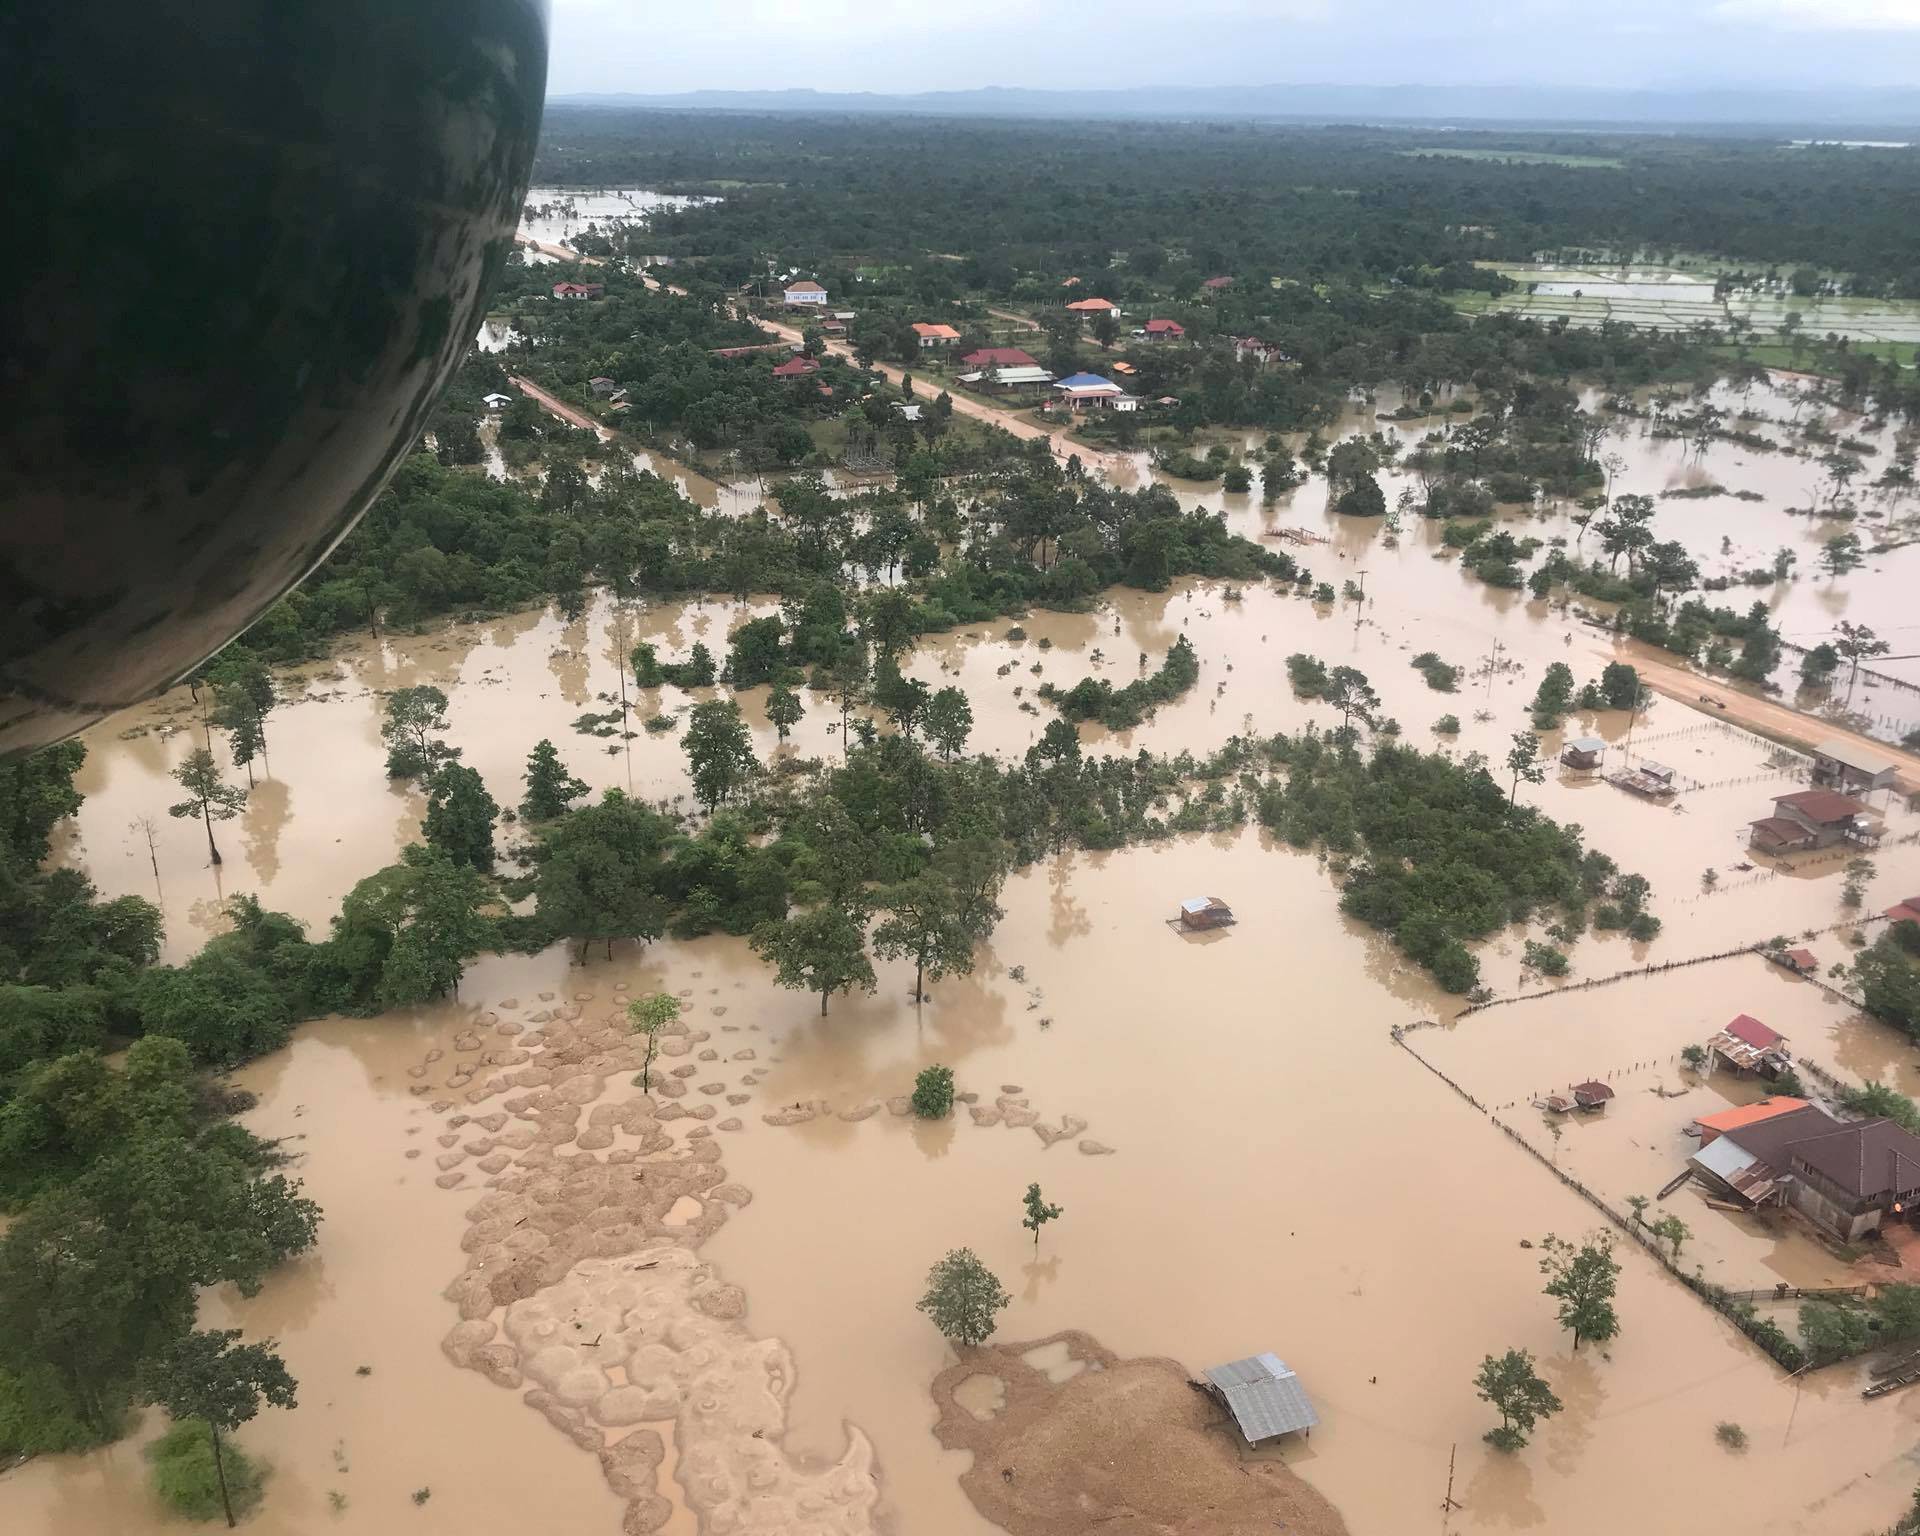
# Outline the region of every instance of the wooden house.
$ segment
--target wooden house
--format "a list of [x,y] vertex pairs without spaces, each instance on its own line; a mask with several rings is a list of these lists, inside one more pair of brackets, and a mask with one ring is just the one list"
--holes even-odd
[[1181,901],[1179,913],[1181,927],[1192,930],[1204,930],[1233,924],[1236,920],[1229,905],[1218,897],[1196,897]]
[[1892,758],[1838,738],[1820,742],[1813,750],[1812,784],[1816,787],[1832,789],[1846,795],[1869,794],[1892,784],[1897,774],[1897,764]]
[[1878,841],[1878,830],[1863,804],[1831,789],[1810,789],[1774,797],[1774,814],[1751,822],[1749,844],[1759,852],[1777,854],[1828,847],[1847,842],[1869,847]]
[[1593,736],[1585,736],[1566,741],[1559,758],[1562,765],[1579,770],[1590,770],[1598,767],[1605,752],[1605,742],[1600,738]]
[[1675,772],[1670,766],[1644,759],[1637,768],[1620,770],[1607,776],[1607,782],[1626,791],[1651,799],[1667,799],[1676,793]]

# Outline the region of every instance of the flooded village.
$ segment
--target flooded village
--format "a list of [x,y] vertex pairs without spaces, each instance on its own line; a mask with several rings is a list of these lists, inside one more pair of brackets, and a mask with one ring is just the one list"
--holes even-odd
[[[1071,375],[1037,361],[1047,305],[947,325],[925,304],[925,363],[875,364],[876,416],[946,400],[981,434],[1003,429],[1097,491],[1164,491],[1180,514],[1294,561],[1299,577],[1184,575],[925,630],[898,647],[899,675],[971,706],[963,754],[1036,767],[1049,753],[1174,764],[1156,784],[1153,836],[1044,848],[1007,872],[991,931],[917,996],[914,954],[874,955],[871,988],[781,985],[758,936],[722,931],[478,953],[438,999],[295,1024],[286,1043],[224,1075],[325,1215],[317,1241],[257,1290],[208,1289],[200,1323],[277,1341],[300,1397],[239,1435],[271,1476],[248,1531],[937,1533],[1534,1531],[1595,1536],[1626,1524],[1868,1536],[1907,1511],[1920,1467],[1919,1331],[1891,1324],[1882,1300],[1920,1283],[1920,1140],[1876,1094],[1920,1098],[1920,1045],[1863,1006],[1861,959],[1920,908],[1920,502],[1860,479],[1843,514],[1827,444],[1844,438],[1875,472],[1913,460],[1914,425],[1810,370],[1767,366],[1696,389],[1569,379],[1607,494],[1501,500],[1488,525],[1543,556],[1597,557],[1606,500],[1633,497],[1718,603],[1759,606],[1783,645],[1756,678],[1621,633],[1614,600],[1490,580],[1453,520],[1422,515],[1434,441],[1455,446],[1492,384],[1356,389],[1312,432],[1177,424],[1119,371],[1128,356],[1189,346],[1180,323],[1136,312]],[[343,630],[310,660],[273,667],[277,702],[233,819],[168,815],[195,749],[228,755],[211,684],[178,687],[91,730],[47,864],[160,910],[164,963],[185,964],[233,926],[241,895],[322,937],[363,880],[421,842],[438,793],[423,777],[389,776],[388,700],[410,688],[444,693],[445,736],[501,808],[520,805],[530,750],[550,741],[589,806],[612,790],[697,832],[714,810],[687,745],[700,705],[732,699],[766,783],[800,787],[902,732],[897,714],[814,681],[799,720],[776,719],[776,686],[644,678],[636,658],[727,657],[746,624],[794,618],[780,591],[634,593],[589,581],[578,594]],[[1271,739],[1426,753],[1488,785],[1486,815],[1530,807],[1623,871],[1581,922],[1542,901],[1473,943],[1469,988],[1342,903],[1367,860],[1258,812]],[[801,498],[792,476],[636,424],[599,374],[568,409],[601,431],[582,483],[637,476],[696,515],[744,525]],[[166,1425],[150,1408],[124,1440],[0,1471],[0,1526],[23,1533],[182,1530],[152,1493],[144,1449]],[[521,309],[560,308],[631,264],[665,305],[680,269],[601,244],[612,221],[727,199],[548,187],[528,195]],[[777,349],[763,363],[856,368],[853,340],[816,336],[799,271],[724,300]],[[1611,1247],[1619,1331],[1583,1343],[1541,1289],[1551,1238]],[[1005,1292],[986,1343],[952,1342],[917,1307],[933,1264],[965,1248]],[[1476,1371],[1523,1350],[1556,1403],[1521,1451],[1501,1448]],[[1198,675],[1126,725],[1063,710],[1085,679],[1125,690],[1185,645]],[[532,378],[471,413],[481,452],[450,473],[540,492],[555,463],[509,464],[501,439]],[[1344,510],[1328,448],[1368,439],[1380,516]],[[894,484],[841,435],[820,483],[843,506]],[[511,378],[538,365],[540,349],[503,310],[477,340]],[[1807,682],[1802,661],[1847,625],[1888,642]],[[533,878],[535,832],[508,810],[496,831],[503,876]],[[1365,726],[1310,664],[1360,673]],[[951,1068],[951,1112],[918,1112],[915,1085]],[[938,360],[963,329],[1018,357]],[[846,331],[863,303],[817,284],[819,307]],[[665,996],[671,1020],[642,1034],[629,1006]],[[1139,437],[1108,430],[1117,399],[1143,404]],[[1214,445],[1240,476],[1181,474]],[[961,507],[996,495],[984,472],[950,488]],[[1576,691],[1632,667],[1626,698]],[[1867,535],[1854,565],[1822,554],[1846,534]],[[1560,708],[1539,701],[1557,667],[1572,677]],[[516,916],[535,911],[530,883],[498,898]],[[1025,1189],[1060,1209],[1023,1225]]]

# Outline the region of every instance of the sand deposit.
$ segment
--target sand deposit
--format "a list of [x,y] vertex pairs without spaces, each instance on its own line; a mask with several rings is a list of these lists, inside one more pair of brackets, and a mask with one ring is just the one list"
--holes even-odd
[[980,1512],[1016,1536],[1265,1536],[1279,1530],[1299,1536],[1345,1536],[1347,1527],[1331,1504],[1289,1468],[1281,1452],[1248,1452],[1216,1403],[1191,1387],[1187,1371],[1176,1361],[1152,1358],[1123,1360],[1086,1334],[1068,1330],[1039,1341],[972,1350],[936,1378],[931,1389],[940,1417],[934,1431],[943,1445],[973,1452],[973,1466],[961,1476],[961,1485]]

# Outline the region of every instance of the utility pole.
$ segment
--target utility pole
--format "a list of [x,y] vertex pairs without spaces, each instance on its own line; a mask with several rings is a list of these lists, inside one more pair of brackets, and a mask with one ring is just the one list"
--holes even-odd
[[1496,672],[1500,655],[1503,648],[1502,644],[1496,637],[1488,662],[1487,698],[1490,698],[1493,678]]

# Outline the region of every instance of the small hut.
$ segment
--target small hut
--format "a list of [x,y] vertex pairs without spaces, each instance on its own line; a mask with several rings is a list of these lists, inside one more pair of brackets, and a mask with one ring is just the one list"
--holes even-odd
[[1598,767],[1605,751],[1605,741],[1596,736],[1584,736],[1567,741],[1558,759],[1562,765],[1579,770],[1590,770]]
[[1306,1434],[1319,1420],[1295,1373],[1273,1353],[1267,1352],[1206,1370],[1206,1391],[1228,1410],[1249,1447],[1295,1432]]
[[1781,962],[1789,969],[1800,975],[1810,975],[1818,972],[1819,966],[1817,958],[1810,949],[1802,947],[1785,950]]
[[1180,902],[1179,921],[1182,927],[1191,930],[1204,930],[1233,924],[1236,920],[1230,907],[1222,899],[1215,897],[1194,897]]
[[1607,782],[1631,793],[1654,799],[1664,799],[1676,793],[1675,772],[1671,767],[1649,760],[1643,760],[1639,767],[1630,770],[1624,769],[1607,776]]
[[1603,1111],[1607,1103],[1615,1097],[1614,1090],[1606,1084],[1593,1079],[1573,1086],[1571,1091],[1576,1105],[1582,1111]]

